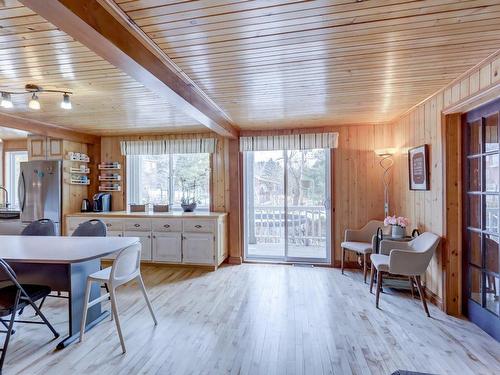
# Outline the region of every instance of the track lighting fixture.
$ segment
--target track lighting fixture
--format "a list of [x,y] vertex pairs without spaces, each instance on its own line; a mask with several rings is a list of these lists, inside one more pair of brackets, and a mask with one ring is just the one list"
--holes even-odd
[[34,92],[30,101],[29,102],[28,107],[35,110],[39,110],[40,108],[40,103],[38,99],[38,97],[35,92]]
[[11,95],[22,95],[31,94],[31,98],[28,104],[28,108],[35,110],[39,110],[41,107],[38,96],[39,93],[63,93],[63,99],[60,105],[62,109],[72,109],[72,105],[70,99],[70,95],[73,92],[51,89],[45,89],[40,86],[33,84],[25,84],[25,91],[11,92],[13,91],[1,91],[1,99],[0,106],[4,108],[12,108],[13,104],[11,99]]
[[0,101],[0,106],[7,109],[10,108],[14,107],[13,106],[11,99],[11,94],[7,92],[2,92],[1,97],[2,95],[1,103]]
[[72,106],[69,95],[66,93],[64,93],[63,96],[63,100],[60,105],[62,109],[72,109]]

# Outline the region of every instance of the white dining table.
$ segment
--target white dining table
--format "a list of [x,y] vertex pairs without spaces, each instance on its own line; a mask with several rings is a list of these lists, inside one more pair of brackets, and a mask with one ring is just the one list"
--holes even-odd
[[[17,277],[21,283],[47,285],[55,291],[68,292],[69,304],[68,335],[56,346],[61,349],[78,339],[83,309],[85,287],[88,275],[100,270],[101,258],[117,252],[139,242],[139,237],[73,237],[51,236],[2,236],[0,238],[0,257],[9,263],[16,273]],[[97,304],[88,310],[86,332],[109,315],[109,311],[102,311],[100,304]],[[95,282],[91,291],[91,300],[100,297],[100,287]]]

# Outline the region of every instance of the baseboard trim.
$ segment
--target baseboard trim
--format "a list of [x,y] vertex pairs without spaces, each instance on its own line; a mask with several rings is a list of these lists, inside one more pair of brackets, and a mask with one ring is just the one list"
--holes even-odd
[[424,289],[426,297],[427,300],[431,303],[437,306],[440,310],[444,311],[444,306],[442,298],[440,297],[430,290],[425,286]]
[[242,258],[240,257],[231,257],[231,256],[227,258],[227,263],[229,264],[238,265],[242,264]]
[[[354,261],[346,261],[348,262],[344,262],[344,269],[362,269],[358,262]],[[336,268],[341,268],[341,261],[339,260],[335,260],[333,263],[333,267]]]

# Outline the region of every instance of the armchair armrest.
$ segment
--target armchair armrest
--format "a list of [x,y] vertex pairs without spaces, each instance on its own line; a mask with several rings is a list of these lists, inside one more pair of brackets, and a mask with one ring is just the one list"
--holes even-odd
[[390,249],[389,266],[389,273],[411,276],[417,276],[425,273],[433,253],[427,252],[419,252],[412,250]]
[[391,250],[395,249],[406,250],[412,251],[412,250],[407,242],[388,240],[383,240],[380,242],[380,246],[379,253],[385,255],[389,255],[391,251]]

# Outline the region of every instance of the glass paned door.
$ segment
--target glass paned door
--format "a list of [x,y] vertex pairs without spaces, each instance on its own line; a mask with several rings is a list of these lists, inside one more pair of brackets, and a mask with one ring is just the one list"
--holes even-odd
[[245,252],[246,259],[318,263],[330,261],[329,241],[330,225],[329,209],[330,205],[330,197],[329,150],[323,149],[306,150],[251,152],[244,152]]
[[314,259],[319,260],[327,259],[327,232],[329,228],[327,214],[327,207],[329,207],[328,193],[329,189],[327,167],[327,150],[321,149],[295,150],[287,152],[287,245],[287,255],[289,259],[306,260]]
[[464,266],[465,278],[464,291],[465,297],[464,310],[470,319],[500,341],[500,302],[499,298],[500,282],[500,265],[499,261],[500,249],[500,186],[499,151],[499,117],[500,101],[496,108],[490,105],[484,110],[478,109],[464,115],[464,175],[466,180],[464,192],[464,233],[465,239]]

